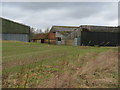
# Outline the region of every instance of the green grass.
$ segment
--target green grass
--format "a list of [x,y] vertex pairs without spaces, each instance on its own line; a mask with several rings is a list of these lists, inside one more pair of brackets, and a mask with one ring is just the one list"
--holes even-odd
[[[20,63],[23,64],[24,64],[25,61],[25,67],[29,66],[33,68],[33,67],[42,63],[43,64],[49,64],[47,65],[51,64],[65,60],[63,61],[69,61],[69,60],[73,61],[77,59],[79,55],[83,55],[87,53],[91,53],[94,52],[98,53],[103,52],[110,49],[115,49],[117,48],[103,47],[82,47],[66,46],[63,45],[63,46],[52,45],[36,43],[31,43],[15,42],[5,42],[3,43],[2,44],[2,48],[3,52],[2,50],[3,66],[4,64],[3,69],[4,72],[4,67],[7,72],[18,72],[21,66]],[[14,63],[16,64],[13,64]]]
[[[42,78],[39,81],[39,82],[49,77],[53,76],[53,75],[48,73],[49,71],[52,72],[60,71],[61,72],[67,71],[67,68],[63,69],[64,65],[63,66],[64,62],[69,62],[75,65],[78,65],[77,61],[80,56],[83,56],[89,53],[95,53],[100,54],[98,53],[104,52],[109,50],[113,50],[117,51],[117,47],[92,47],[76,46],[78,47],[73,46],[57,45],[52,45],[36,43],[33,43],[17,42],[3,41],[2,44],[2,53],[3,71],[3,75],[9,74],[9,75],[17,73],[20,73],[22,68],[24,68],[24,72],[26,75],[26,72],[30,69],[36,70],[36,68],[38,68],[44,71],[44,73],[40,72],[42,71],[39,72]],[[35,82],[34,80],[31,81]],[[51,68],[48,67],[50,66]],[[24,86],[19,86],[22,87]],[[94,55],[93,57],[95,57]],[[14,85],[13,86],[14,88]]]

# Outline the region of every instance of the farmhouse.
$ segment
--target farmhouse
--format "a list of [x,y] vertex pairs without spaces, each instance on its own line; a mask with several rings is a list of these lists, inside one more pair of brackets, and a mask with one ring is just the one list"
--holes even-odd
[[52,26],[52,27],[49,33],[49,43],[56,44],[65,44],[65,37],[69,35],[71,32],[78,28],[79,27],[71,26]]
[[120,30],[119,32],[118,27],[114,27],[102,26],[93,26],[87,25],[83,25],[81,26],[70,34],[65,38],[66,42],[70,40],[72,40],[72,43],[70,43],[76,46],[78,45],[83,46],[96,46],[94,45],[103,46],[116,46],[120,45],[120,38],[119,40],[120,36]]
[[2,23],[1,27],[2,26],[1,30],[2,29],[1,31],[0,29],[0,33],[2,37],[1,40],[13,40],[26,42],[30,42],[31,38],[30,37],[30,27],[29,26],[18,23],[4,18],[0,18],[0,20]]
[[50,34],[46,33],[39,33],[41,34],[37,34],[33,35],[32,39],[32,43],[33,42],[46,43],[48,43],[48,35]]

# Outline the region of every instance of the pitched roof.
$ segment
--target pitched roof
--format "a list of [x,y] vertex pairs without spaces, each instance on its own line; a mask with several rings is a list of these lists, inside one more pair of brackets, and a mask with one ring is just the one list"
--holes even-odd
[[11,22],[22,25],[29,27],[30,27],[30,26],[22,23],[11,20],[6,18],[0,17],[1,20],[6,20],[10,22]]
[[6,33],[13,34],[29,34],[30,32],[30,26],[29,26],[16,22],[10,20],[0,17],[0,20],[2,24],[2,30],[0,30],[0,33],[5,33],[8,34]]
[[82,25],[80,26],[81,30],[81,31],[85,31],[96,32],[120,32],[120,30],[118,30],[118,27],[114,27],[106,26],[100,26],[86,25]]
[[67,32],[71,32],[75,30],[75,29],[80,27],[75,26],[52,26],[51,30],[49,31],[52,32],[64,32],[62,31]]
[[35,34],[32,38],[33,39],[48,39],[48,35],[50,34],[47,33],[43,33],[39,34]]

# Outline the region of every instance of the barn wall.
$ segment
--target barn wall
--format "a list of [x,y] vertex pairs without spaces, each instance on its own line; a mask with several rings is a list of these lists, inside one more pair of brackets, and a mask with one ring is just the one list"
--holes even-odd
[[55,37],[55,33],[49,33],[49,39],[51,39],[55,40],[56,38]]
[[115,33],[111,32],[80,32],[82,33],[81,36],[81,45],[90,46],[96,45],[105,46],[114,46],[118,45],[118,41],[119,43],[120,41],[118,38],[119,38],[118,35],[119,34],[120,36],[120,33],[117,33],[113,32]]
[[49,40],[49,43],[52,44],[56,44],[56,40]]
[[63,35],[58,32],[56,32],[56,37],[63,37],[61,36]]
[[2,37],[0,39],[3,40],[13,40],[20,41],[29,42],[31,38],[30,35],[31,37],[30,31],[30,27],[16,22],[9,20],[8,19],[0,18],[0,19],[2,22],[2,30],[0,30],[0,34]]
[[[0,32],[2,32],[2,19],[0,17]],[[2,35],[0,35],[0,40],[2,40]]]
[[74,45],[74,40],[66,40],[65,43],[67,45]]
[[81,41],[80,37],[76,37],[78,38],[74,38],[74,46],[78,46],[81,45]]
[[2,40],[13,40],[20,41],[29,42],[29,35],[27,34],[1,34],[3,35],[0,34],[2,36]]
[[44,43],[49,43],[49,40],[48,39],[44,39]]
[[[30,27],[22,24],[11,21],[6,19],[2,19],[2,33],[10,34],[14,34],[12,33],[17,34],[29,34],[30,32]],[[0,33],[1,33],[1,32],[0,31]]]

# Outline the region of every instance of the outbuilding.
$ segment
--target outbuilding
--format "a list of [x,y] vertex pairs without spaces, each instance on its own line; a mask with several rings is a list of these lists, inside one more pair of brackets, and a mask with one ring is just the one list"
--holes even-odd
[[69,34],[65,40],[66,40],[66,41],[70,39],[73,40],[73,43],[76,47],[77,45],[84,46],[119,46],[120,44],[120,38],[119,40],[120,36],[120,32],[118,28],[118,27],[102,26],[95,26],[87,25],[84,25],[80,26],[77,30],[73,31],[70,35]]
[[65,40],[66,36],[67,36],[77,28],[79,27],[73,26],[52,26],[52,27],[49,33],[49,43],[61,45],[59,44],[65,44],[66,43]]
[[48,43],[48,35],[50,34],[46,33],[41,33],[39,34],[34,34],[32,38],[32,42],[44,43]]
[[3,18],[0,18],[0,20],[2,23],[1,27],[2,25],[2,27],[0,31],[1,36],[2,36],[1,40],[13,40],[17,41],[30,42],[31,41],[30,32],[30,26],[29,26],[19,23]]

